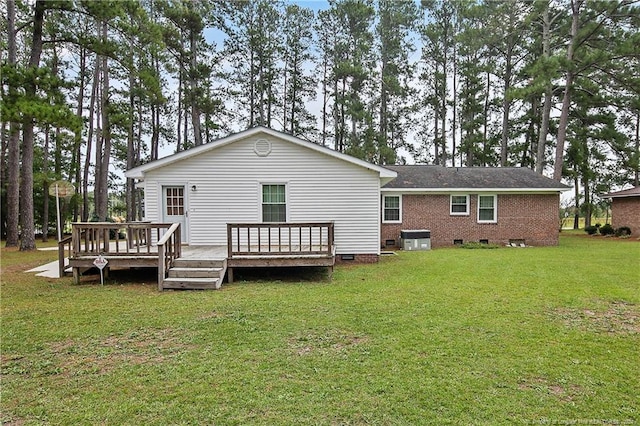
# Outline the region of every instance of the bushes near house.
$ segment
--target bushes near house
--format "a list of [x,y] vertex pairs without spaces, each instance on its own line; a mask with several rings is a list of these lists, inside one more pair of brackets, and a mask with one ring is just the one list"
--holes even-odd
[[491,244],[480,242],[467,242],[458,246],[461,248],[468,249],[494,249],[499,248],[499,246],[495,244]]
[[627,226],[621,226],[615,230],[615,235],[618,237],[627,237],[631,235],[631,229]]
[[585,232],[590,235],[594,235],[598,233],[598,226],[595,226],[591,225],[593,226],[588,226],[584,228]]
[[631,230],[628,226],[623,226],[616,229],[610,224],[606,224],[601,226],[599,223],[594,226],[588,226],[584,228],[585,232],[590,235],[595,235],[599,233],[600,235],[607,236],[615,235],[617,237],[627,237],[631,234]]
[[616,232],[615,231],[611,224],[606,224],[602,226],[599,229],[600,234],[604,236],[611,235],[612,235]]

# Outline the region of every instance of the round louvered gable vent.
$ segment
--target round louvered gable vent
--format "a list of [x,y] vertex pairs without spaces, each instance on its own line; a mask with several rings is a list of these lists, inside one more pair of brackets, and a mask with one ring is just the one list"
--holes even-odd
[[268,156],[271,152],[271,143],[267,140],[264,139],[260,139],[255,142],[254,147],[254,152],[259,156],[264,157]]

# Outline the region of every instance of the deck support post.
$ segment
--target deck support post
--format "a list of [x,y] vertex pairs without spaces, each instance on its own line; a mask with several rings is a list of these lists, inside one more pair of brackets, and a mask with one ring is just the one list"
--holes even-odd
[[80,268],[76,267],[73,267],[72,269],[73,277],[73,281],[75,285],[78,285],[80,282]]
[[227,269],[228,283],[233,283],[234,281],[234,277],[233,268],[229,268]]

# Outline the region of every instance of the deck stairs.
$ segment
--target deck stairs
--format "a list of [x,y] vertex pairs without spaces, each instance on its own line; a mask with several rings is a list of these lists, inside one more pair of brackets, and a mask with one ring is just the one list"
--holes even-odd
[[227,268],[226,259],[220,259],[216,260],[210,259],[199,259],[179,258],[174,261],[172,266],[168,271],[168,277],[163,280],[162,289],[220,289],[226,273]]

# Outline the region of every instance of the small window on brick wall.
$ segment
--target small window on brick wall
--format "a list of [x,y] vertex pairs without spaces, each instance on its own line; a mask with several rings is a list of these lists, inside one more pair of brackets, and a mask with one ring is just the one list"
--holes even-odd
[[478,195],[478,223],[493,223],[497,222],[497,195]]
[[450,195],[450,215],[469,215],[469,195]]
[[383,198],[383,207],[382,218],[384,223],[401,223],[402,220],[401,215],[401,195],[384,195]]

